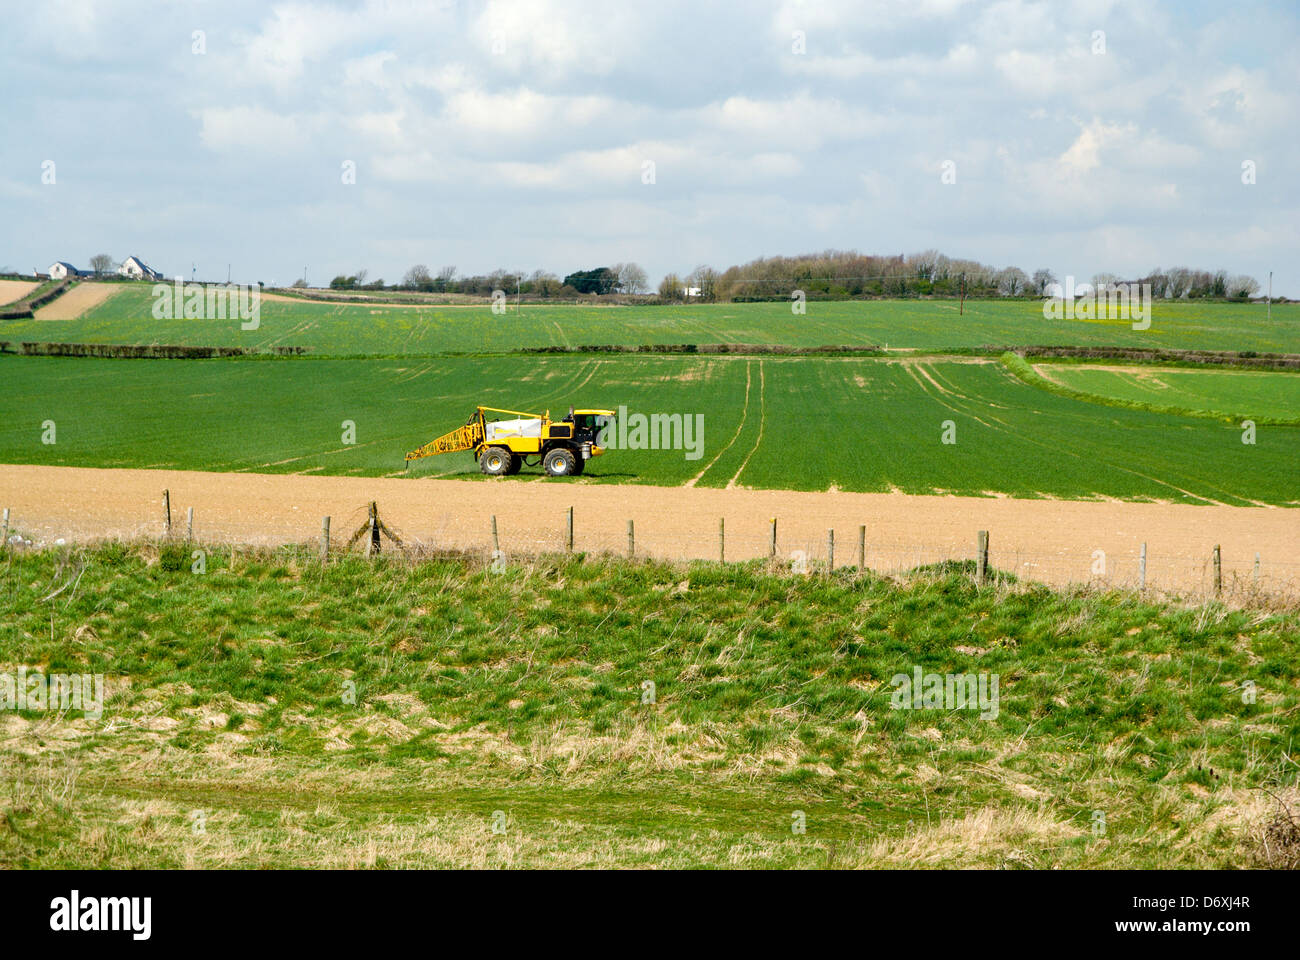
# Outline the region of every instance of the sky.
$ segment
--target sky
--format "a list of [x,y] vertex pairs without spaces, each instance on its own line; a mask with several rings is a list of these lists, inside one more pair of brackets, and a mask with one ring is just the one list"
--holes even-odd
[[626,260],[641,263],[655,284],[664,273],[834,248],[881,254],[937,249],[951,256],[1084,278],[1106,271],[1130,278],[1158,267],[1185,266],[1251,274],[1279,295],[1300,296],[1300,4],[915,0],[906,3],[521,0],[323,3],[49,0],[35,14],[8,12],[0,39],[0,267],[26,272],[64,259],[84,268],[93,254],[137,255],[167,275],[285,285],[304,275],[314,285],[360,269],[394,283],[415,263],[472,274],[503,268],[566,273]]

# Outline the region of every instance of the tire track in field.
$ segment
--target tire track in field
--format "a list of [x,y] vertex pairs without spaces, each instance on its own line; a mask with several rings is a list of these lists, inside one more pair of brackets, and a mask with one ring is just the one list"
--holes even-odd
[[[972,418],[994,431],[1006,434],[1016,439],[1050,451],[1055,454],[1064,453],[1076,459],[1096,463],[1099,458],[1093,454],[1081,454],[1057,444],[1037,440],[1024,431],[1019,431],[999,420],[1005,426],[995,426],[982,420],[971,411],[960,409],[931,394],[923,380],[914,373],[914,378],[928,397],[955,413]],[[1107,467],[1123,472],[1177,492],[1194,500],[1217,506],[1229,506],[1224,502],[1186,490],[1170,482],[1107,459],[1100,459]],[[968,404],[987,404],[991,402],[986,398],[960,395]],[[1012,380],[1016,379],[1004,367],[1001,372]],[[956,400],[959,394],[949,393]]]
[[741,421],[735,433],[731,439],[708,464],[704,469],[686,482],[684,486],[689,488],[694,487],[697,483],[718,461],[734,444],[741,434],[746,423],[749,406],[752,378],[752,369],[753,361],[748,361],[746,372],[746,389]]
[[738,480],[753,455],[760,446],[765,426],[765,383],[764,364],[761,359],[759,363],[760,383],[759,414],[759,432],[754,445],[746,456],[737,472],[727,483],[726,490],[735,489]]
[[[955,390],[944,386],[926,369],[926,365],[918,363],[916,364],[903,364],[904,368],[928,396],[940,403],[951,411],[970,417],[986,427],[993,427],[989,423],[969,410],[963,411],[949,404],[942,397],[952,398],[954,402],[964,400],[971,403],[975,402],[972,398]],[[931,393],[930,389],[927,383],[933,386],[935,393]]]
[[566,347],[571,347],[571,344],[559,323],[553,320],[552,323],[555,327],[560,339],[560,342]]
[[[603,361],[597,360],[586,360],[577,365],[577,369],[567,381],[555,388],[546,390],[529,403],[534,406],[545,406],[548,410],[551,399],[566,394],[571,394],[585,386],[594,375]],[[587,374],[584,379],[583,372]]]

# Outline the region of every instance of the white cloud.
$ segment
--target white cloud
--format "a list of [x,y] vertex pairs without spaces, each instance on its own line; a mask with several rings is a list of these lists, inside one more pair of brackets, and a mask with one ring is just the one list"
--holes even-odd
[[[60,224],[103,218],[98,230],[111,237],[130,210],[132,237],[167,236],[198,192],[231,198],[229,224],[182,237],[183,259],[243,250],[268,275],[294,276],[308,258],[324,272],[356,268],[347,258],[391,256],[405,263],[367,262],[374,275],[399,275],[411,262],[447,260],[472,271],[511,263],[566,270],[558,258],[612,249],[657,271],[834,245],[896,250],[928,247],[1032,268],[1058,251],[1073,255],[1081,234],[1142,229],[1143,241],[1113,247],[1116,258],[1195,262],[1199,232],[1250,238],[1252,257],[1297,262],[1300,189],[1292,181],[1300,72],[1289,52],[1300,39],[1300,16],[1271,11],[1268,31],[1243,41],[1231,18],[1160,0],[1140,5],[1104,0],[886,3],[881,0],[761,0],[737,9],[670,0],[650,5],[611,5],[590,0],[484,0],[477,4],[407,0],[144,5],[56,2],[47,16],[15,19],[0,36],[0,82],[15,95],[0,106],[0,121],[24,136],[0,145],[8,230],[0,240],[0,262],[26,263],[30,248],[61,245]],[[59,190],[35,188],[44,157],[59,161]],[[339,161],[358,161],[358,188],[339,187]],[[947,158],[959,165],[956,185],[940,186],[938,165]],[[208,54],[190,55],[190,30],[206,29]],[[1240,185],[1240,162],[1257,161],[1259,185]],[[1094,268],[1126,273],[1154,264],[1098,261]],[[349,223],[347,253],[322,225]],[[71,201],[79,187],[99,198],[92,214]],[[1089,50],[1094,29],[1107,31],[1106,54]],[[807,53],[791,53],[791,32],[806,31]],[[656,185],[640,183],[646,160],[656,162]]]

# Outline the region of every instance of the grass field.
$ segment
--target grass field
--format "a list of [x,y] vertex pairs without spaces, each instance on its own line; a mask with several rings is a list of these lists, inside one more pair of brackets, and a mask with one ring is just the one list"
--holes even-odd
[[[402,469],[404,452],[463,423],[476,403],[515,409],[564,411],[570,403],[705,416],[702,456],[689,461],[684,450],[615,450],[595,462],[582,482],[621,482],[823,490],[998,493],[1029,496],[1122,498],[1281,504],[1300,501],[1295,472],[1300,427],[1260,426],[1255,445],[1243,444],[1239,424],[1098,405],[1027,385],[998,363],[896,362],[868,359],[559,356],[531,358],[523,368],[518,358],[157,360],[153,361],[0,357],[0,462],[382,476]],[[409,475],[478,475],[467,453],[420,460]],[[1260,395],[1287,402],[1288,392],[1251,388],[1232,400],[1245,413]],[[56,444],[41,443],[46,420],[56,423]],[[1253,377],[1220,377],[1225,387],[1256,383]],[[356,444],[342,442],[345,420],[355,423]],[[1268,373],[1257,377],[1300,383],[1294,373]],[[956,443],[942,443],[946,421],[951,421]]]
[[[1300,729],[1300,620],[1294,612],[1159,606],[1126,593],[1058,592],[1003,581],[977,590],[967,569],[951,566],[893,581],[842,571],[831,577],[774,576],[760,564],[683,566],[586,558],[544,559],[494,575],[482,562],[451,557],[414,562],[341,559],[322,572],[306,552],[211,554],[204,575],[192,574],[189,547],[109,544],[91,550],[9,553],[0,564],[0,672],[103,673],[107,690],[102,714],[0,710],[0,867],[702,866],[723,867],[1243,867],[1266,863],[1261,842],[1281,782],[1294,782],[1292,754]],[[892,708],[892,677],[915,671],[998,676],[997,710]]]
[[1105,366],[1058,364],[1035,364],[1035,369],[1041,376],[1084,394],[1155,408],[1168,408],[1237,420],[1252,418],[1258,421],[1300,423],[1300,378],[1293,376],[1276,376],[1269,372],[1243,370]]
[[1272,323],[1266,323],[1262,304],[1155,303],[1149,330],[1137,331],[1126,321],[1046,320],[1038,301],[970,301],[959,316],[957,303],[944,300],[810,302],[805,316],[794,316],[787,304],[773,303],[638,307],[530,306],[498,317],[486,306],[420,308],[265,300],[258,330],[242,331],[238,320],[154,320],[150,284],[128,284],[115,291],[112,297],[76,319],[0,321],[0,340],[264,347],[305,345],[318,355],[374,355],[503,352],[531,347],[612,344],[749,343],[811,347],[825,345],[869,345],[936,350],[993,345],[1077,345],[1300,353],[1300,304],[1275,304]]

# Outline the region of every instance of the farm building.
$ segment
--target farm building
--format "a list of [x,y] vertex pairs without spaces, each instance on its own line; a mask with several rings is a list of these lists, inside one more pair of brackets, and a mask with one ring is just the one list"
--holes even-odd
[[67,278],[76,278],[84,273],[69,263],[62,261],[58,261],[51,265],[48,270],[48,276],[52,279],[59,280]]
[[156,281],[162,279],[162,275],[151,268],[136,256],[129,256],[117,270],[120,275],[132,277],[136,279],[143,279]]

